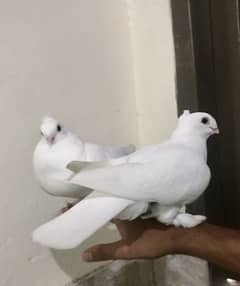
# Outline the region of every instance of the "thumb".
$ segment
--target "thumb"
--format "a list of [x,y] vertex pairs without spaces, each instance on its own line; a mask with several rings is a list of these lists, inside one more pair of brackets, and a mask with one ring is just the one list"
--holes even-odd
[[82,259],[87,262],[100,261],[106,260],[125,259],[131,259],[130,255],[129,246],[127,245],[122,241],[106,244],[102,244],[96,245],[86,250],[82,255]]

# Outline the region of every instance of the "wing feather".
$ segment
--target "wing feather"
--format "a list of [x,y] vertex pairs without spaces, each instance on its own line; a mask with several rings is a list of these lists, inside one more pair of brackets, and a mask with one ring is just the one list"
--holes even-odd
[[194,152],[183,148],[164,148],[162,151],[158,151],[155,158],[150,161],[138,162],[133,162],[129,161],[118,165],[111,165],[100,168],[84,169],[72,177],[70,181],[73,183],[95,189],[103,192],[112,194],[116,196],[133,200],[152,201],[159,201],[163,204],[173,204],[180,201],[186,200],[189,194],[198,195],[205,189],[209,182],[210,176],[209,169],[205,161]]
[[32,237],[34,242],[38,242],[42,245],[57,249],[71,249],[78,246],[99,229],[120,213],[127,207],[133,204],[135,202],[128,200],[114,197],[100,193],[95,191],[95,192],[77,204],[68,211],[36,229],[33,233]]

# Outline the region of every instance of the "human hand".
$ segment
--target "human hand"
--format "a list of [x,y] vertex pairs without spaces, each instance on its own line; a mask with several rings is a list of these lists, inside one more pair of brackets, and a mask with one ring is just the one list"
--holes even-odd
[[176,234],[177,228],[173,227],[166,226],[161,224],[155,220],[146,220],[138,219],[133,221],[126,221],[114,220],[114,224],[115,223],[121,236],[121,240],[112,243],[106,244],[102,244],[96,245],[86,250],[83,254],[83,260],[90,262],[93,261],[97,261],[121,259],[152,258],[159,257],[176,252]]

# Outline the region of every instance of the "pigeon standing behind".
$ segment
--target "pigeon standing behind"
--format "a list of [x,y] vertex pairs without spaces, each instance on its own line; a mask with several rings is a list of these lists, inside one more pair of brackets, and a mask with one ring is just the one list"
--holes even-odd
[[[178,125],[169,140],[159,145],[145,147],[127,156],[98,163],[76,162],[69,163],[67,168],[74,173],[70,178],[71,182],[78,185],[96,189],[102,192],[103,198],[97,198],[85,199],[73,207],[70,211],[42,226],[34,232],[33,239],[41,244],[60,249],[73,248],[80,244],[102,225],[117,215],[119,209],[112,205],[112,200],[125,200],[126,205],[129,201],[150,202],[156,203],[150,216],[165,224],[186,227],[193,227],[205,220],[206,216],[192,215],[185,212],[185,206],[198,198],[205,190],[209,183],[211,175],[207,163],[207,149],[206,142],[209,136],[219,133],[216,121],[210,114],[198,112],[190,114],[188,110],[178,119]],[[80,219],[84,216],[88,217],[87,222]]]
[[66,169],[65,166],[70,162],[74,160],[85,161],[89,162],[105,160],[122,156],[127,155],[135,151],[135,146],[131,145],[119,147],[111,146],[103,146],[82,141],[79,137],[68,131],[55,119],[51,117],[45,117],[42,121],[40,128],[40,130],[42,137],[35,149],[33,157],[33,163],[35,175],[42,188],[51,195],[72,198],[81,198],[93,191],[85,187],[81,187],[73,184],[67,181],[72,172]]
[[[127,155],[135,151],[135,145],[121,146],[104,146],[82,141],[78,136],[68,131],[55,119],[51,117],[45,117],[42,121],[40,128],[40,132],[42,137],[35,149],[33,157],[33,163],[35,175],[43,190],[52,195],[78,199],[72,204],[67,204],[71,206],[91,193],[90,198],[99,196],[103,197],[100,193],[95,191],[92,193],[92,189],[73,184],[67,180],[72,173],[70,170],[66,169],[66,165],[73,160],[77,160],[90,162],[95,161],[105,160],[122,156]],[[137,202],[126,200],[118,200],[115,207],[121,209],[118,213],[122,211],[120,218],[123,219],[132,219],[146,211],[148,207],[148,203]],[[123,211],[127,206],[131,206],[124,211]],[[69,207],[65,207],[64,210],[68,210]],[[113,199],[112,200],[112,204],[114,204]]]

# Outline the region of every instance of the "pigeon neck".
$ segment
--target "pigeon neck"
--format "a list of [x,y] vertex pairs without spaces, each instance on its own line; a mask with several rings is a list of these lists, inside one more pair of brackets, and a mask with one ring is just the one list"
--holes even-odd
[[204,137],[196,134],[180,134],[180,133],[175,131],[172,136],[171,139],[173,141],[177,143],[182,144],[190,148],[199,154],[203,157],[204,161],[207,161],[207,138]]
[[67,132],[65,131],[61,131],[63,132],[58,133],[55,139],[56,141],[60,141],[66,137]]

